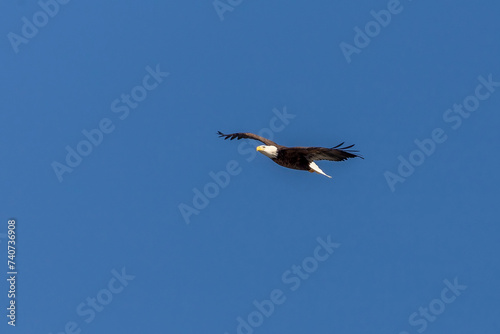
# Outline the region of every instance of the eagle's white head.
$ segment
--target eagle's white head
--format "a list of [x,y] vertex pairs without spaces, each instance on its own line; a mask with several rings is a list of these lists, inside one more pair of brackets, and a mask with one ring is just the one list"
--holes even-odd
[[259,152],[270,158],[277,158],[278,154],[278,150],[276,146],[271,146],[261,145],[256,148],[256,150]]

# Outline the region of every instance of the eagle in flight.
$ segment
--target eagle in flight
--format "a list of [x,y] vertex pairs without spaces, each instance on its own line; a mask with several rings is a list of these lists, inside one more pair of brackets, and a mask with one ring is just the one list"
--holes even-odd
[[218,135],[226,140],[241,139],[251,139],[259,141],[264,144],[257,147],[256,150],[261,153],[270,158],[276,163],[284,167],[318,173],[331,179],[331,177],[322,171],[314,161],[318,160],[343,161],[350,158],[354,158],[358,157],[364,159],[356,153],[359,151],[351,149],[354,145],[342,147],[344,142],[332,148],[314,147],[286,147],[278,144],[268,139],[252,133],[242,133],[224,134],[218,130]]

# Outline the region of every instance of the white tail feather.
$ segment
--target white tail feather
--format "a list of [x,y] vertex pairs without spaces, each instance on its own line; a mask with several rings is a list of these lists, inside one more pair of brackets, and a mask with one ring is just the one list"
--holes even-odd
[[313,171],[317,173],[325,176],[329,178],[333,178],[332,177],[328,175],[321,170],[318,165],[314,163],[316,162],[311,162],[309,165],[309,166]]

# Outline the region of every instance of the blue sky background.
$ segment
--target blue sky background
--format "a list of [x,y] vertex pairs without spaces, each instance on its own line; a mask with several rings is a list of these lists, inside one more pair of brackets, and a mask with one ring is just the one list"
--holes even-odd
[[[82,333],[237,333],[238,317],[245,319],[256,309],[252,302],[270,298],[271,290],[280,289],[286,298],[260,326],[252,329],[254,333],[496,333],[500,330],[499,253],[499,210],[500,86],[455,129],[442,118],[448,109],[475,93],[479,75],[500,82],[498,1],[403,1],[389,23],[347,62],[339,44],[343,42],[354,45],[355,29],[375,20],[369,12],[387,9],[388,1],[294,2],[244,1],[219,17],[211,1],[173,2],[92,1],[60,3],[58,12],[15,52],[7,34],[22,34],[23,16],[31,23],[42,7],[34,0],[2,2],[0,16],[2,73],[0,126],[2,155],[0,249],[2,279],[0,283],[1,333],[69,333],[72,321]],[[333,146],[343,141],[356,145],[365,159],[317,163],[332,178],[281,168],[264,156],[238,153],[239,142],[222,141],[215,132],[257,132],[269,127],[275,112],[285,110],[294,117],[273,138],[286,146]],[[414,141],[427,139],[439,127],[447,139],[392,192],[383,173],[398,173],[399,155],[407,159],[417,148]],[[8,218],[17,219],[17,329],[7,325],[6,238]],[[209,173],[224,170],[229,161],[237,161],[239,173],[187,223],[178,208],[182,204],[193,206],[194,191],[213,181]],[[52,166],[54,161],[65,164],[66,145],[74,149],[85,138],[81,131],[96,129],[104,118],[114,126],[71,173],[64,173],[60,183]],[[314,254],[317,237],[342,244],[293,292],[281,275]],[[122,94],[129,94],[155,66],[170,74],[123,119],[110,106]],[[420,307],[439,306],[445,279],[453,283],[455,278],[466,288],[431,321],[418,314]],[[92,319],[78,314],[78,305],[99,297],[109,303]],[[124,271],[133,277],[119,293],[109,293],[109,285],[120,288],[112,273]],[[419,325],[408,322],[414,311]]]

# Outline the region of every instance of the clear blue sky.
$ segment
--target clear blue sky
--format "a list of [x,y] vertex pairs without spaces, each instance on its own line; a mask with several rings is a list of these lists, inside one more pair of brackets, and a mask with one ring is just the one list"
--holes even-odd
[[[334,2],[220,0],[215,8],[212,0],[184,2],[80,1],[18,0],[2,3],[0,18],[2,72],[0,125],[2,154],[0,244],[0,332],[5,333],[352,333],[498,333],[500,329],[499,211],[500,87],[498,1],[348,1]],[[333,178],[282,168],[254,150],[255,143],[221,140],[217,132],[261,132],[285,146],[334,146],[340,143],[355,144],[365,158],[339,163],[317,162]],[[7,324],[7,220],[16,218],[16,329]]]

